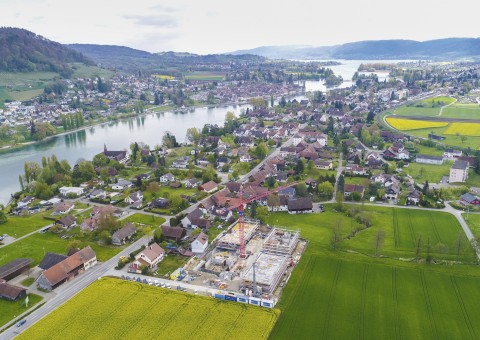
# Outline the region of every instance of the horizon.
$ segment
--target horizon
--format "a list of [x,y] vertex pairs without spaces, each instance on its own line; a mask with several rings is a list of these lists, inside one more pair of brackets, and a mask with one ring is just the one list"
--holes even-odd
[[[170,1],[146,0],[140,5],[124,1],[109,1],[97,2],[86,0],[80,3],[73,3],[56,0],[4,0],[0,5],[0,19],[3,26],[20,27],[63,44],[90,44],[124,46],[153,53],[168,51],[185,52],[200,54],[226,53],[266,46],[331,46],[360,41],[391,40],[407,40],[422,41],[442,39],[453,37],[478,38],[472,32],[470,23],[475,21],[475,11],[467,11],[460,17],[452,17],[444,5],[428,0],[424,3],[407,0],[393,10],[386,8],[384,4],[365,0],[361,1],[345,0],[328,4],[311,3],[307,0],[275,2],[257,2],[247,0],[240,5],[225,3],[219,0],[208,0],[192,3],[187,0]],[[428,13],[419,20],[410,20],[408,25],[402,25],[402,20],[420,13]],[[460,0],[455,5],[468,7],[468,0]]]

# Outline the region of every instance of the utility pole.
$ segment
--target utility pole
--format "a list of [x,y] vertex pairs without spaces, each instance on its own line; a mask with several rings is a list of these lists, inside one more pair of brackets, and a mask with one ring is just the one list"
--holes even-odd
[[257,295],[257,291],[256,276],[256,271],[255,273],[256,267],[255,268],[256,264],[256,260],[253,264],[253,295],[255,296]]

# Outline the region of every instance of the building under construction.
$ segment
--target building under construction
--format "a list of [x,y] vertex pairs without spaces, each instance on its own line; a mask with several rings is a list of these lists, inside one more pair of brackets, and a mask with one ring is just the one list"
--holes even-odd
[[[259,287],[261,287],[262,293],[273,293],[280,282],[281,282],[289,264],[289,256],[285,255],[278,255],[265,253],[261,253],[248,269],[242,274],[243,286],[255,290]],[[258,287],[254,287],[255,284]]]
[[298,231],[289,231],[284,229],[274,228],[272,230],[265,240],[263,246],[263,251],[271,254],[286,255],[292,255],[299,241],[299,236],[300,236]]
[[[237,251],[240,247],[239,223],[236,223],[227,233],[220,237],[217,243],[217,248],[230,250]],[[259,221],[248,220],[244,222],[244,242],[247,243],[252,237],[256,231],[259,225]]]

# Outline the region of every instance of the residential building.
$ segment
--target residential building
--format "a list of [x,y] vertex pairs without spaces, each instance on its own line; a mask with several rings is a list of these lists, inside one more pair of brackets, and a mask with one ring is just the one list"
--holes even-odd
[[362,185],[350,184],[345,184],[344,187],[344,196],[347,197],[351,196],[352,193],[355,192],[359,193],[361,198],[363,198],[365,189]]
[[197,236],[191,243],[191,249],[194,254],[203,254],[207,248],[208,246],[208,236],[202,232],[197,235]]
[[121,245],[132,239],[136,232],[136,230],[135,226],[131,223],[127,223],[125,226],[118,230],[113,233],[111,240],[113,245]]
[[26,296],[26,292],[27,290],[25,288],[9,284],[4,280],[0,280],[0,298],[11,301],[16,301]]
[[200,191],[203,191],[209,193],[213,192],[214,191],[218,188],[218,184],[217,183],[213,181],[209,181],[209,182],[203,184],[198,187],[199,192]]
[[435,156],[418,154],[416,156],[416,161],[417,163],[428,164],[442,165],[443,163],[444,157],[440,156]]
[[466,182],[466,181],[468,177],[468,173],[469,163],[466,161],[460,160],[456,160],[452,166],[450,170],[449,182],[451,183],[462,182]]
[[61,196],[65,197],[69,195],[71,195],[80,196],[84,194],[84,188],[80,187],[61,187],[59,190]]
[[162,261],[165,255],[164,249],[160,247],[157,243],[153,243],[147,247],[135,256],[135,259],[129,267],[129,271],[132,272],[141,273],[142,269],[143,268],[147,267],[153,270],[161,260]]
[[177,243],[184,237],[186,233],[185,229],[180,227],[175,227],[163,226],[161,227],[163,235],[166,239],[167,239],[171,240]]
[[299,198],[289,199],[288,202],[288,213],[291,214],[295,214],[312,213],[313,211],[313,205],[312,200],[308,197],[302,197],[304,198]]
[[161,176],[160,175],[159,181],[162,183],[166,183],[175,181],[175,177],[172,173],[168,173]]
[[65,216],[56,221],[55,224],[60,226],[65,229],[71,229],[77,225],[75,216],[70,215],[66,215],[68,216]]
[[479,206],[480,204],[480,198],[477,196],[470,193],[466,193],[460,196],[460,202],[464,204],[474,205],[475,206]]

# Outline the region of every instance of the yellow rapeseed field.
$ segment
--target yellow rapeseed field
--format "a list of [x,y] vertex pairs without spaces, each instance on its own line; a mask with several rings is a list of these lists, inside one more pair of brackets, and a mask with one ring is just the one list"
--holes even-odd
[[444,134],[451,135],[456,135],[458,132],[460,135],[471,136],[480,136],[480,123],[460,123],[454,122],[456,123],[451,123],[444,133]]
[[223,301],[208,297],[195,295],[113,278],[103,278],[97,281],[20,335],[16,338],[19,339],[123,339],[267,339],[280,313],[277,309],[268,309],[239,303]]
[[431,121],[415,120],[399,118],[387,117],[386,120],[389,125],[396,129],[401,131],[418,129],[433,128],[444,127],[449,124],[446,122],[435,122]]

